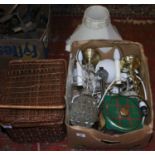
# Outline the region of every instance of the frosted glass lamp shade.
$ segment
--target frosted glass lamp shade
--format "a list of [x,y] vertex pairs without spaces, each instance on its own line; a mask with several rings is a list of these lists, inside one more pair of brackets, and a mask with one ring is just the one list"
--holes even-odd
[[115,40],[122,40],[122,39],[116,28],[111,24],[110,16],[109,12],[107,8],[99,5],[94,5],[96,6],[91,6],[89,7],[85,10],[82,22],[73,33],[67,41],[67,44],[72,44],[72,42],[77,41],[81,41],[98,39]]

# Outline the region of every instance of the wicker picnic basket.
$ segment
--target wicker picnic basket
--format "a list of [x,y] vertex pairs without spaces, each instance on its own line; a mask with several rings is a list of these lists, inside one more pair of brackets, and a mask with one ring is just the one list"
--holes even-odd
[[65,112],[65,103],[64,98],[66,78],[66,61],[59,59],[53,60],[32,60],[28,61],[20,60],[14,60],[9,63],[9,67],[6,86],[5,85],[0,103],[0,124],[4,130],[10,138],[17,142],[29,142],[33,143],[38,142],[52,142],[60,140],[64,138],[65,134],[64,116]]

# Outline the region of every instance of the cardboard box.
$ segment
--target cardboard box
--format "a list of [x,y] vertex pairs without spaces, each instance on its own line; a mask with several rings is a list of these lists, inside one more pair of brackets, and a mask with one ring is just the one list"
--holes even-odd
[[[94,149],[111,149],[109,148],[118,149],[136,149],[141,148],[148,144],[152,135],[153,131],[153,120],[154,116],[153,107],[152,93],[151,91],[149,73],[147,59],[144,53],[142,45],[140,43],[129,41],[117,41],[97,40],[93,40],[91,41],[79,42],[73,43],[72,50],[72,55],[70,58],[68,70],[67,84],[66,89],[66,122],[67,130],[69,145],[73,147],[84,147]],[[150,112],[149,116],[148,116],[143,128],[126,133],[122,134],[112,134],[104,133],[98,130],[92,128],[88,128],[79,126],[71,126],[69,123],[69,117],[70,113],[69,104],[71,103],[72,95],[72,89],[71,85],[72,77],[72,69],[75,59],[75,55],[78,48],[83,49],[90,47],[88,48],[110,47],[116,47],[120,48],[123,53],[124,57],[126,55],[131,55],[131,54],[139,57],[141,61],[141,75],[145,85],[148,97],[148,103],[150,108]],[[112,52],[109,53],[104,55],[106,59],[107,58],[111,58],[113,54],[112,55]]]

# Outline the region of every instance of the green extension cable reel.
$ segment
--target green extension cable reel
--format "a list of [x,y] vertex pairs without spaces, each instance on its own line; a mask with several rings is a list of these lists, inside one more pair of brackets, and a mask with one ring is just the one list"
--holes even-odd
[[112,130],[118,132],[124,132],[122,133],[128,132],[139,129],[143,127],[142,122],[142,114],[138,106],[139,103],[137,98],[130,98],[126,96],[114,95],[116,96],[105,96],[104,101],[105,102],[101,105],[100,110],[105,120],[105,128],[109,130]]

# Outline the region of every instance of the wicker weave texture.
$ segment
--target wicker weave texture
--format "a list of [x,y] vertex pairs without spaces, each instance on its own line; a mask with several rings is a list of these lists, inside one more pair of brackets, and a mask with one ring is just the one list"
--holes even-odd
[[66,70],[65,65],[63,60],[42,60],[36,61],[38,60],[34,61],[14,61],[10,62],[9,70],[8,75],[8,80],[4,96],[2,99],[2,103],[4,104],[13,105],[25,105],[27,106],[32,105],[36,106],[41,105],[54,105],[52,106],[57,105],[56,106],[64,104],[64,95],[65,89],[64,85],[65,85]]
[[64,60],[58,59],[52,60],[34,60],[28,61],[18,60],[10,62],[9,67],[6,85],[3,90],[2,97],[0,103],[0,124],[5,130],[9,137],[18,142],[32,142],[30,143],[39,142],[49,142],[56,141],[63,138],[65,135],[64,119],[65,113],[65,103],[64,96],[65,92],[66,74],[66,64]]
[[14,141],[18,143],[28,143],[45,142],[56,142],[61,140],[65,137],[66,133],[64,124],[55,124],[53,125],[46,126],[34,127],[18,128],[11,129],[7,129],[6,132],[10,138]]

